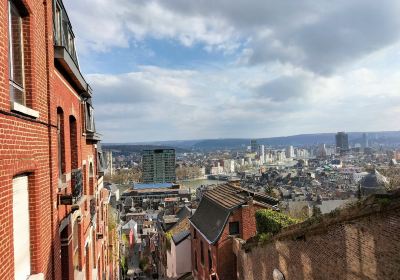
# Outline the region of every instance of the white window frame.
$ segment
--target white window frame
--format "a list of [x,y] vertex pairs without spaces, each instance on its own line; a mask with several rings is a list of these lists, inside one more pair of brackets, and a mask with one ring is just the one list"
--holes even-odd
[[[24,54],[23,31],[23,25],[22,18],[21,14],[15,5],[14,5],[12,0],[8,0],[8,13],[9,35],[9,68],[10,66],[9,73],[9,82],[12,87],[14,87],[22,92],[23,96],[23,101],[21,105],[25,106],[26,104],[25,80],[25,67]],[[21,50],[22,76],[22,85],[20,85],[14,82],[13,75],[13,66],[14,68],[13,61],[13,54],[14,54],[12,46],[13,45],[12,36],[12,28],[11,15],[12,11],[17,13],[19,17],[20,25],[21,26],[20,31],[21,32],[20,37]],[[15,100],[11,101],[15,102]]]

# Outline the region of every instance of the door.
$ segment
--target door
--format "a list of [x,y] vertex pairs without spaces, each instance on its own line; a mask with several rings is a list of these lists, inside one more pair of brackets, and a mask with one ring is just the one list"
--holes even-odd
[[31,273],[30,237],[29,210],[28,181],[28,176],[24,175],[13,178],[13,223],[14,257],[14,270],[15,280],[26,280]]

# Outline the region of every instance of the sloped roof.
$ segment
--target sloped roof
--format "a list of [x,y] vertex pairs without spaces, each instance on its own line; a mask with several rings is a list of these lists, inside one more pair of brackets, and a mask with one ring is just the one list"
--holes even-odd
[[209,243],[213,244],[217,242],[222,232],[229,217],[231,211],[228,209],[223,207],[214,201],[213,201],[207,196],[203,196],[199,206],[196,211],[194,215],[190,219],[191,224],[206,238]]
[[190,234],[190,230],[184,230],[172,236],[172,239],[175,245],[177,245],[187,238]]
[[214,188],[205,192],[204,195],[210,199],[223,207],[227,209],[233,209],[247,202],[251,197],[255,202],[267,204],[265,206],[277,205],[279,201],[276,199],[262,193],[258,192],[251,191],[235,185],[227,183],[228,184],[220,185]]
[[360,182],[362,188],[368,188],[381,189],[385,189],[385,188],[389,183],[386,177],[382,175],[376,170],[375,171],[375,172],[367,175],[363,178],[362,178]]
[[239,190],[239,189],[228,184],[224,184],[226,185],[221,185],[217,187],[206,192],[205,192],[204,196],[215,202],[225,208],[229,209],[234,208],[247,202],[243,195],[238,194]]
[[124,230],[135,229],[133,228],[138,225],[137,224],[134,220],[129,220],[126,224],[122,226],[122,229]]
[[160,225],[163,231],[168,232],[166,231],[171,231],[173,235],[177,232],[172,232],[176,226],[177,227],[178,227],[180,223],[186,219],[187,220],[187,224],[189,224],[188,219],[191,216],[192,212],[187,206],[180,208],[179,211],[174,215],[165,215],[165,213],[160,215],[159,219]]
[[258,204],[266,208],[271,207],[278,204],[278,200],[261,193],[250,191],[232,184],[226,183],[228,184],[220,185],[210,190],[205,192],[196,211],[190,219],[191,224],[205,237],[210,244],[215,244],[218,240],[228,220],[230,213],[242,205],[247,204],[248,201],[252,199],[254,203]]

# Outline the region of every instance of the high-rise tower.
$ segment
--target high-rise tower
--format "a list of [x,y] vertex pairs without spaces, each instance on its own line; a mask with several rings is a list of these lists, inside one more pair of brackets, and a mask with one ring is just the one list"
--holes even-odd
[[336,149],[341,153],[348,151],[349,149],[348,134],[347,134],[344,132],[338,132],[336,135]]
[[172,183],[176,181],[175,164],[175,149],[155,149],[153,150],[144,150],[142,155],[143,171],[143,183]]

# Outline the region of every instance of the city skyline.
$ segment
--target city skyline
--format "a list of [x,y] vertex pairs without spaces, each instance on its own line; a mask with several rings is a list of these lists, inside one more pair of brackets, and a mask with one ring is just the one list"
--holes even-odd
[[290,6],[286,1],[272,2],[266,5],[259,1],[240,1],[233,5],[221,0],[211,5],[189,1],[139,1],[134,3],[124,0],[114,1],[86,0],[77,2],[65,1],[74,28],[81,66],[96,93],[95,104],[98,130],[103,134],[105,142],[130,142],[177,139],[235,138],[244,135],[255,138],[318,132],[396,130],[400,129],[392,119],[399,111],[400,97],[398,93],[400,72],[399,33],[399,2],[389,1],[383,5],[375,1],[321,2],[317,5],[305,0]]
[[[238,140],[249,141],[249,146],[251,146],[251,140],[265,140],[272,139],[289,138],[307,136],[322,136],[327,137],[331,136],[329,141],[318,141],[315,143],[329,143],[333,145],[335,144],[335,135],[340,131],[331,131],[327,132],[306,133],[286,135],[282,135],[271,137],[251,137],[247,136],[237,137],[229,137],[225,138],[221,137],[211,138],[204,138],[182,139],[173,139],[159,140],[157,139],[145,141],[139,141],[117,142],[104,142],[105,144],[128,145],[155,145],[155,147],[161,143],[175,142],[179,143],[190,142],[206,141],[233,140]],[[364,140],[363,135],[365,134],[370,137],[381,137],[387,133],[392,134],[400,134],[399,129],[394,131],[341,131],[349,134],[353,138],[357,138],[360,143],[356,142],[361,145]],[[294,144],[288,144],[289,146]],[[353,141],[355,139],[350,139]],[[360,135],[356,136],[353,135]]]

